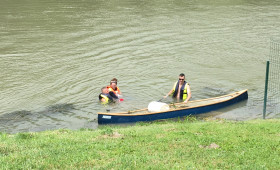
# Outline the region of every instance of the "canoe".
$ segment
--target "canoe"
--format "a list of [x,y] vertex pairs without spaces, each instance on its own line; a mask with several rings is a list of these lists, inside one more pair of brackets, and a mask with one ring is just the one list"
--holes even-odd
[[174,118],[187,116],[190,115],[194,115],[208,112],[223,108],[239,102],[248,99],[248,94],[247,89],[241,91],[235,92],[230,94],[217,97],[198,100],[190,101],[186,104],[182,103],[169,104],[169,110],[160,112],[148,112],[148,108],[137,110],[125,112],[116,113],[106,112],[103,113],[99,112],[98,115],[98,124],[111,124],[128,123],[132,123],[146,121],[153,121],[157,120]]

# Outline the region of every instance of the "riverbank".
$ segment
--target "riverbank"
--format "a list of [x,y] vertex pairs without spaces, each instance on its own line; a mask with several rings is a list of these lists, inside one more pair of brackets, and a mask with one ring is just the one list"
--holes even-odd
[[135,126],[129,127],[117,127],[103,126],[96,130],[82,129],[78,131],[64,130],[47,131],[36,133],[22,133],[12,134],[0,133],[0,169],[78,169],[82,168],[89,169],[196,169],[280,169],[280,120],[257,120],[242,122],[220,120],[212,121],[200,121],[188,117],[185,121],[173,122],[141,123]]

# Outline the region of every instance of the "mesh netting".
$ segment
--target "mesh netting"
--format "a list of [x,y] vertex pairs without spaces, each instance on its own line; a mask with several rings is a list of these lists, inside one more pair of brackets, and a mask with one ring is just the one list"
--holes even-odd
[[270,47],[269,60],[270,62],[268,86],[268,94],[267,103],[269,107],[267,111],[268,114],[273,113],[273,115],[280,115],[280,40],[272,39],[271,38]]

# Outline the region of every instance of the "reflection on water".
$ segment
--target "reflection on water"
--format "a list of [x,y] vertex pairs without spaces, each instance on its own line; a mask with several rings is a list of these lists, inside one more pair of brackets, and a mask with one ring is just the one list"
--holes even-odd
[[[75,108],[74,104],[57,104],[48,107],[39,112],[25,111],[27,110],[16,111],[9,113],[0,115],[0,131],[8,132],[8,133],[36,131],[49,130],[58,129],[59,124],[59,128],[78,129],[76,128],[96,128],[96,121],[92,120],[88,120],[87,122],[80,125],[76,124],[72,126],[72,121],[79,121],[81,118],[75,116],[74,112],[76,108]],[[88,126],[89,123],[92,126]],[[66,127],[61,126],[62,124]],[[58,122],[62,122],[61,124]]]
[[[210,119],[214,119],[218,118],[223,119],[238,120],[245,120],[254,119],[258,117],[256,115],[252,115],[248,116],[248,114],[245,114],[241,111],[244,110],[244,106],[246,108],[247,103],[248,105],[248,101],[246,100],[235,104],[218,110],[212,111],[211,112],[199,115],[196,115],[196,117],[204,119],[205,118]],[[235,111],[238,110],[240,111]],[[227,114],[224,114],[225,113]]]
[[[98,102],[98,97],[101,87],[108,85],[110,80],[115,77],[119,80],[118,85],[123,93],[124,102],[109,107],[115,112],[146,108],[150,102],[159,100],[171,89],[179,74],[184,72],[192,91],[192,100],[218,96],[224,94],[245,89],[249,89],[249,99],[247,105],[232,110],[231,118],[241,120],[251,118],[261,117],[262,107],[265,63],[269,50],[269,38],[279,36],[279,1],[217,1],[213,2],[203,1],[137,1],[125,0],[120,2],[112,1],[52,1],[21,0],[23,1],[0,1],[0,66],[1,70],[0,79],[0,117],[11,115],[15,117],[24,115],[25,121],[10,120],[10,124],[1,120],[0,129],[4,131],[37,131],[49,129],[67,128],[76,129],[83,127],[97,127],[93,120],[97,117],[97,112],[107,111],[105,107]],[[227,118],[228,112],[224,113],[218,116]],[[63,105],[71,102],[70,106]]]
[[232,92],[229,92],[223,91],[223,89],[212,87],[205,87],[202,89],[202,93],[205,94],[205,97],[210,98],[219,96],[226,95]]

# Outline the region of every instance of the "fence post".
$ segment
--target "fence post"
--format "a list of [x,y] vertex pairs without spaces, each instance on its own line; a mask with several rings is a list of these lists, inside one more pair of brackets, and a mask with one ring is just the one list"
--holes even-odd
[[265,119],[266,111],[267,96],[268,81],[269,71],[269,61],[267,61],[266,66],[266,75],[265,84],[264,99],[263,114],[263,119]]

